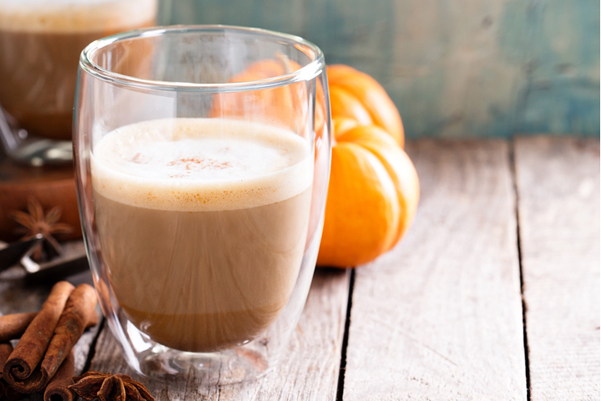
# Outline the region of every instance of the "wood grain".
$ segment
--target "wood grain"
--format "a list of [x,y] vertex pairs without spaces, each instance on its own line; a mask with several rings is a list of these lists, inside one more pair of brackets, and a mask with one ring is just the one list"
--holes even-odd
[[416,166],[422,187],[422,198],[413,227],[397,247],[369,265],[357,269],[353,292],[343,397],[345,401],[368,400],[526,400],[526,384],[516,220],[508,147],[505,141],[421,141],[409,143],[408,152]]
[[527,309],[526,319],[532,400],[599,400],[600,284],[600,211],[599,140],[536,138],[518,138],[515,143],[515,160],[517,180],[521,247],[525,302]]
[[[187,382],[164,383],[156,382],[145,382],[157,401],[193,399],[200,400],[335,400],[336,394],[349,285],[350,271],[317,270],[313,280],[311,290],[303,314],[289,345],[288,354],[284,356],[278,369],[257,381],[236,385],[207,387],[200,384],[200,378],[191,376]],[[122,357],[116,341],[108,329],[104,329],[99,338],[90,369],[108,372],[119,372],[133,374]]]
[[[317,270],[305,310],[280,369],[259,381],[236,386],[200,387],[198,379],[191,377],[187,383],[151,383],[149,387],[158,400],[335,400],[342,351],[346,356],[342,400],[523,400],[527,399],[517,239],[516,207],[519,213],[520,239],[531,391],[530,400],[599,400],[600,227],[599,140],[539,137],[517,139],[514,144],[517,203],[511,178],[510,149],[506,141],[410,141],[407,150],[416,165],[422,185],[422,198],[416,221],[400,245],[370,265],[356,269],[346,353],[342,348],[350,275],[348,271]],[[0,273],[0,314],[38,310],[52,286],[27,283],[22,270],[16,267]],[[91,369],[130,373],[110,332],[104,327],[95,346]],[[77,371],[81,372],[97,332],[89,331],[76,345]],[[89,271],[69,278],[73,284],[92,281]],[[42,398],[35,394],[29,399],[37,401]]]

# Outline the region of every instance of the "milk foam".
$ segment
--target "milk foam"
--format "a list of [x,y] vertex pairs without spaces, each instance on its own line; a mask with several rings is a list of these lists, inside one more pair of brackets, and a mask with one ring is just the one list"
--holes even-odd
[[306,140],[288,131],[260,124],[220,119],[187,119],[181,118],[146,121],[122,127],[104,136],[94,147],[92,159],[92,180],[94,189],[103,196],[121,203],[153,209],[176,211],[214,211],[239,209],[261,206],[285,200],[299,194],[310,187],[313,176],[313,164],[312,153]]
[[157,0],[18,0],[0,0],[0,29],[9,31],[58,33],[65,32],[88,32],[129,30],[129,27],[138,26],[156,18]]

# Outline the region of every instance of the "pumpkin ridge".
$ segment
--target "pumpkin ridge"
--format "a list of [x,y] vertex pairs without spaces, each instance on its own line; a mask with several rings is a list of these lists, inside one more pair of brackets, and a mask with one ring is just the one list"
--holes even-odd
[[[395,187],[385,168],[378,158],[358,144],[348,142],[338,144],[332,155],[332,173],[326,206],[326,212],[323,237],[318,259],[319,264],[328,264],[333,263],[337,265],[352,266],[369,262],[386,250],[395,237],[400,214]],[[356,180],[356,176],[361,176],[362,180]],[[346,247],[341,247],[339,243],[344,243]]]
[[371,114],[363,105],[359,99],[351,92],[337,85],[333,85],[330,90],[330,99],[331,113],[339,117],[354,119],[361,125],[373,125],[373,120]]
[[384,166],[395,185],[398,200],[401,213],[395,237],[390,246],[387,250],[391,249],[400,239],[410,226],[414,218],[419,198],[419,181],[414,167],[411,161],[405,152],[393,142],[390,136],[380,128],[376,126],[368,127],[354,127],[344,132],[341,136],[339,140],[343,142],[348,141],[358,144],[366,149],[379,159],[380,163]]
[[401,117],[396,107],[382,86],[372,77],[367,74],[345,65],[332,65],[328,67],[328,77],[330,83],[330,87],[339,86],[352,93],[359,99],[363,99],[362,103],[370,115],[375,125],[379,126],[387,132],[403,147],[404,143],[404,131]]
[[[419,186],[416,172],[410,160],[403,149],[385,148],[379,145],[363,144],[367,149],[378,158],[395,182],[395,186],[397,191],[397,198],[401,209],[399,223],[394,239],[387,251],[393,248],[410,226],[413,221],[419,197]],[[415,174],[415,179],[402,179],[401,175],[404,170],[412,169]],[[416,194],[412,196],[406,196],[411,184],[407,185],[403,181],[413,181],[417,187],[415,192]],[[390,160],[397,162],[403,161],[404,166],[400,166],[401,163],[395,163],[396,166],[391,163]],[[407,198],[415,198],[414,202],[410,202]],[[398,153],[393,156],[387,153]]]

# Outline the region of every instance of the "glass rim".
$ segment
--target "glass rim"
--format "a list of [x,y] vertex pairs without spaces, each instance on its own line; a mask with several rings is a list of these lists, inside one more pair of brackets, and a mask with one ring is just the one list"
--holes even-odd
[[[258,28],[223,25],[173,25],[146,28],[119,33],[96,40],[89,44],[81,53],[79,63],[80,69],[86,73],[102,80],[117,84],[151,90],[174,91],[223,92],[239,92],[272,88],[284,86],[295,83],[308,81],[317,77],[325,69],[324,55],[319,47],[299,36]],[[250,81],[238,82],[208,83],[198,83],[171,81],[151,80],[118,73],[106,69],[93,62],[91,58],[95,52],[117,42],[128,39],[160,36],[168,33],[187,32],[206,32],[208,31],[232,31],[276,37],[306,46],[314,52],[315,58],[306,65],[295,71],[273,77]]]

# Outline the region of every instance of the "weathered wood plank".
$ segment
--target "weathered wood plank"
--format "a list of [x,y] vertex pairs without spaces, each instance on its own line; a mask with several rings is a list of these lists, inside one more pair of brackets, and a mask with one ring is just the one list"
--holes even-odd
[[415,223],[399,246],[373,263],[357,269],[353,293],[343,397],[344,401],[367,400],[473,400],[526,400],[526,383],[514,189],[512,183],[508,146],[505,141],[435,141],[423,140],[408,144],[408,151],[417,168],[422,187],[422,197]]
[[599,140],[537,137],[517,139],[515,143],[515,157],[518,193],[519,219],[526,320],[532,400],[598,400],[600,372],[599,342],[600,288],[600,209]]
[[[218,387],[199,387],[198,378],[190,377],[187,383],[176,383],[146,382],[151,393],[156,397],[157,401],[190,399],[205,400],[335,400],[336,395],[350,276],[349,272],[341,271],[318,270],[313,280],[311,290],[303,314],[289,346],[288,354],[284,356],[278,369],[257,381],[243,384]],[[96,346],[96,352],[91,365],[92,370],[114,372],[133,373],[127,366],[111,333],[106,328],[101,334]]]

